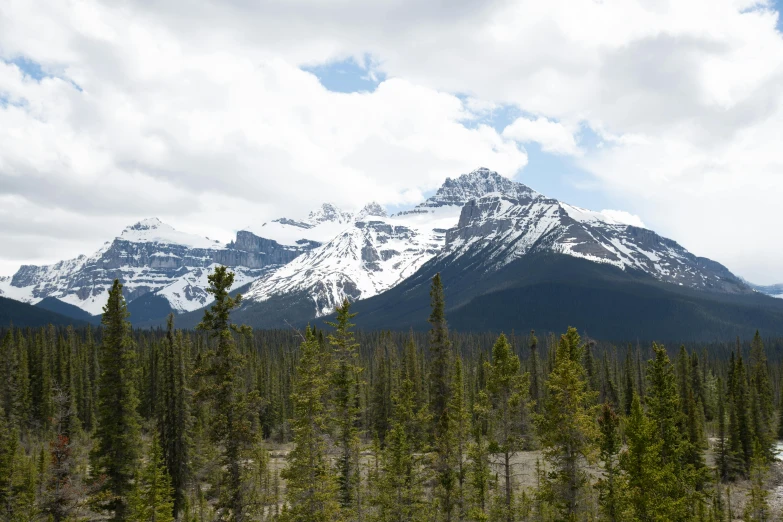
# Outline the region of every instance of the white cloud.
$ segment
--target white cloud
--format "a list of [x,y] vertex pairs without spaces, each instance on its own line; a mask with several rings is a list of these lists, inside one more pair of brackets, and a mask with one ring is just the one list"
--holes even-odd
[[533,142],[540,143],[542,151],[565,155],[581,155],[582,151],[578,148],[573,132],[561,123],[548,120],[540,117],[534,120],[520,117],[502,131],[502,135],[522,143]]
[[[0,8],[0,58],[26,56],[65,80],[25,81],[13,66],[0,66],[0,95],[22,105],[0,108],[0,193],[22,196],[34,209],[57,205],[75,213],[106,216],[104,228],[114,227],[111,211],[123,221],[163,206],[177,226],[211,226],[227,231],[254,213],[261,219],[310,207],[326,193],[347,203],[369,197],[399,204],[436,185],[441,179],[483,164],[511,175],[528,160],[514,141],[538,141],[545,150],[573,156],[623,208],[640,215],[656,230],[758,282],[783,280],[778,203],[783,196],[779,138],[783,133],[783,38],[776,28],[778,14],[766,0],[684,0],[675,2],[566,0],[417,2],[413,0],[342,0],[337,4],[308,0],[280,2],[194,1],[116,3],[6,0]],[[352,57],[364,64],[370,55],[373,71],[391,78],[372,94],[329,93],[299,67]],[[510,105],[538,119],[513,123],[506,133],[467,125],[494,107]],[[601,148],[582,143],[574,137],[587,127],[604,140]],[[66,79],[85,89],[79,93]]]
[[642,228],[647,228],[646,226],[638,215],[632,214],[626,211],[620,210],[605,209],[600,212],[613,220],[619,223],[630,225]]

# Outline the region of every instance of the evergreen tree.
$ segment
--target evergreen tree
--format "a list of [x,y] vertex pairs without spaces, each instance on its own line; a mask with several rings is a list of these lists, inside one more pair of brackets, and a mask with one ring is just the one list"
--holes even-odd
[[340,501],[343,511],[348,517],[361,519],[361,492],[360,453],[360,437],[359,424],[361,410],[359,400],[360,377],[362,369],[357,362],[358,356],[358,344],[351,329],[354,325],[350,321],[356,314],[350,313],[350,303],[347,298],[336,309],[337,321],[326,323],[335,328],[335,332],[329,335],[328,339],[333,351],[334,370],[333,375],[334,410],[337,432],[337,444],[340,451],[337,464]]
[[628,449],[620,455],[620,466],[627,482],[627,500],[630,513],[629,519],[644,521],[663,521],[671,520],[678,507],[672,503],[667,490],[667,481],[671,480],[671,465],[663,466],[660,460],[662,441],[657,435],[656,426],[644,413],[639,396],[634,394],[631,413],[627,421],[625,429]]
[[537,349],[538,345],[538,340],[535,335],[535,331],[531,329],[529,342],[530,354],[530,359],[529,363],[530,367],[530,398],[536,413],[540,412],[541,402],[540,392],[541,388],[539,382],[539,368],[540,366]]
[[457,439],[453,417],[449,412],[448,407],[452,397],[453,361],[452,345],[449,338],[445,314],[445,300],[440,273],[433,277],[430,293],[431,303],[430,326],[430,351],[432,359],[430,376],[431,388],[431,408],[433,420],[433,436],[436,456],[435,469],[437,480],[436,494],[443,519],[447,522],[451,522],[454,512],[458,480],[456,468],[461,455],[457,455]]
[[245,454],[255,439],[252,417],[252,408],[257,402],[257,391],[246,391],[242,375],[245,358],[238,352],[232,332],[240,330],[230,323],[230,312],[241,303],[241,294],[231,297],[228,293],[234,281],[234,274],[220,265],[208,278],[210,286],[207,291],[214,297],[214,303],[205,312],[202,320],[196,328],[208,332],[214,343],[214,351],[207,353],[207,365],[202,374],[208,381],[200,391],[201,397],[211,400],[213,405],[210,432],[212,440],[222,448],[222,457],[227,476],[219,505],[226,517],[241,522],[246,518],[246,504],[243,476],[246,463]]
[[153,437],[148,460],[141,473],[137,475],[133,491],[130,496],[129,509],[129,520],[133,522],[173,522],[174,494],[170,477],[167,473],[162,450],[157,437]]
[[718,392],[719,396],[717,417],[718,425],[716,451],[716,462],[719,478],[723,481],[728,480],[730,474],[728,436],[726,424],[725,396],[721,379],[718,379]]
[[430,395],[434,427],[434,435],[436,439],[443,434],[445,427],[448,423],[446,412],[447,405],[451,396],[451,387],[453,356],[451,342],[449,338],[445,314],[445,298],[440,274],[436,274],[433,279],[430,292],[431,304],[429,345],[432,362],[430,375],[431,389]]
[[624,369],[625,377],[625,386],[623,400],[623,412],[626,416],[630,415],[633,398],[635,392],[634,379],[634,372],[630,346],[629,347],[626,353],[626,357]]
[[542,493],[555,507],[561,520],[576,520],[580,512],[585,509],[585,488],[588,478],[585,463],[593,460],[596,439],[598,435],[594,419],[594,405],[596,393],[588,390],[585,371],[581,363],[583,352],[581,340],[575,328],[570,328],[561,337],[558,345],[553,369],[546,384],[548,393],[542,413],[536,417],[538,433],[545,459],[552,470],[547,474]]
[[[600,433],[600,458],[603,477],[598,482],[600,508],[605,521],[614,522],[624,519],[622,502],[623,488],[618,465],[618,456],[621,446],[621,440],[619,432],[619,418],[612,409],[608,402],[603,405],[598,421]],[[633,395],[631,401],[633,406]]]
[[749,375],[752,401],[752,415],[755,441],[759,446],[759,450],[765,460],[770,461],[774,458],[773,442],[776,428],[775,422],[773,393],[769,375],[766,355],[763,342],[757,330],[751,343]]
[[338,482],[328,458],[328,443],[329,419],[325,403],[331,376],[323,371],[324,353],[322,345],[308,326],[301,347],[297,369],[297,378],[292,399],[294,407],[293,431],[294,435],[294,446],[287,458],[287,465],[281,476],[287,481],[285,510],[282,515],[283,520],[294,522],[323,522],[341,520],[341,511],[338,499]]
[[748,492],[743,517],[745,522],[767,522],[773,520],[769,504],[769,491],[766,490],[765,483],[768,471],[762,449],[757,444],[756,451],[752,460],[750,471],[750,476],[751,486]]
[[140,458],[139,450],[141,438],[141,419],[138,411],[139,401],[135,385],[136,357],[130,332],[129,316],[119,280],[115,280],[109,294],[107,303],[103,308],[103,336],[101,350],[98,419],[95,454],[97,470],[106,476],[105,489],[111,495],[107,506],[113,510],[115,520],[126,520],[127,495],[132,488],[132,483]]
[[377,484],[376,493],[373,498],[375,510],[372,519],[381,522],[423,522],[432,520],[434,514],[425,494],[425,485],[428,479],[426,463],[423,453],[426,448],[424,441],[417,438],[417,425],[429,421],[429,414],[424,408],[416,409],[413,382],[407,378],[402,381],[399,392],[394,398],[394,410],[391,428],[386,437],[386,445],[380,455],[380,468],[373,478],[373,483]]
[[171,481],[174,494],[173,514],[176,519],[184,507],[186,487],[189,471],[188,465],[191,441],[189,432],[192,424],[190,403],[191,399],[190,392],[187,387],[186,346],[181,332],[174,333],[173,314],[168,316],[166,337],[163,347],[161,366],[161,393],[163,405],[159,410],[158,430],[163,457]]
[[489,518],[488,513],[490,498],[490,491],[493,474],[490,465],[490,447],[486,435],[489,430],[485,427],[489,424],[492,411],[489,395],[485,389],[480,389],[474,405],[474,421],[472,430],[473,440],[468,449],[468,472],[469,498],[468,519],[480,522],[486,522]]
[[487,389],[492,409],[490,425],[490,452],[501,457],[502,483],[502,518],[508,522],[514,520],[514,488],[512,461],[518,451],[523,450],[526,434],[522,426],[523,412],[526,406],[528,388],[527,375],[520,374],[520,362],[518,357],[513,353],[505,335],[501,334],[493,348],[492,363],[485,363],[487,370]]

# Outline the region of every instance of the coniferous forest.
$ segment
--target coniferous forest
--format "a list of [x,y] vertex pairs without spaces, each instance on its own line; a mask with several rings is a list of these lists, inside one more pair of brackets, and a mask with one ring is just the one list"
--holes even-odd
[[166,329],[132,330],[119,281],[109,291],[100,328],[3,328],[0,334],[0,520],[7,521],[318,521],[396,522],[411,521],[780,521],[783,510],[776,497],[776,447],[783,434],[783,339],[764,339],[756,332],[730,343],[602,343],[574,327],[562,332],[450,333],[440,276],[431,280],[429,332],[355,331],[350,303],[345,301],[330,319],[301,330],[253,330],[231,322],[242,296],[230,294],[234,275],[223,266],[208,277],[214,301],[195,330],[178,330],[172,316]]

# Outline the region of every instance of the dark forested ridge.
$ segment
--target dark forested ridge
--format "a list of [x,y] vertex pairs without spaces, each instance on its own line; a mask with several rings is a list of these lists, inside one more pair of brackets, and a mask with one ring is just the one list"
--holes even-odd
[[777,520],[783,509],[772,494],[770,476],[781,471],[774,452],[783,433],[783,336],[761,335],[750,328],[737,340],[699,341],[702,336],[657,335],[666,345],[636,341],[637,335],[616,334],[630,342],[600,341],[600,324],[558,331],[457,332],[450,330],[451,314],[468,314],[465,301],[453,307],[446,275],[427,281],[417,309],[428,330],[355,330],[362,321],[360,307],[345,302],[330,319],[300,329],[254,330],[234,324],[241,297],[231,290],[233,274],[220,268],[209,279],[216,302],[202,314],[196,330],[179,330],[172,317],[164,328],[132,330],[119,282],[109,292],[101,326],[3,327],[0,331],[0,520],[255,521],[520,521]]
[[[783,336],[783,300],[758,293],[730,293],[692,289],[658,281],[646,274],[567,256],[551,254],[527,254],[495,272],[486,273],[475,266],[475,261],[464,257],[445,263],[429,262],[413,275],[396,286],[376,296],[358,301],[354,305],[359,329],[427,330],[429,282],[436,273],[440,273],[449,298],[447,308],[451,327],[460,331],[542,331],[563,332],[569,325],[577,324],[592,337],[619,342],[628,339],[649,341],[665,339],[708,341],[728,341],[758,329],[767,336]],[[236,321],[258,328],[283,328],[290,324],[302,328],[313,321],[314,300],[306,293],[290,293],[240,307],[234,314]],[[187,328],[195,327],[204,312],[196,311],[177,317],[178,323]],[[138,324],[145,327],[164,325],[164,319]]]
[[0,297],[0,325],[6,326],[12,324],[21,327],[26,327],[30,326],[35,327],[49,324],[58,325],[82,325],[87,323],[87,321],[80,320],[42,307],[38,307],[25,303],[16,300]]

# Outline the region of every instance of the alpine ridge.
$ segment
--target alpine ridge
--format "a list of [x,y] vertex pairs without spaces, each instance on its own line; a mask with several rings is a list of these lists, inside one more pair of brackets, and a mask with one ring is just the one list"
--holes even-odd
[[390,216],[378,202],[370,202],[354,214],[327,202],[303,219],[283,218],[243,227],[228,244],[181,232],[153,217],[131,225],[93,254],[45,266],[24,266],[12,277],[0,278],[0,295],[34,304],[52,297],[93,314],[100,314],[106,292],[115,277],[123,282],[130,309],[145,321],[159,322],[168,311],[185,314],[179,321],[189,324],[188,314],[208,305],[207,276],[216,265],[228,265],[236,274],[235,288],[242,287],[245,298],[238,315],[252,326],[267,327],[300,324],[329,314],[346,298],[353,302],[380,296],[401,285],[406,289],[435,268],[459,267],[461,279],[474,281],[475,288],[481,289],[485,281],[503,279],[501,287],[515,284],[507,276],[507,267],[543,256],[562,256],[664,284],[670,290],[676,287],[715,294],[744,296],[758,294],[752,287],[715,261],[693,255],[682,246],[613,211],[595,212],[560,202],[484,167],[454,178],[447,178],[433,195],[411,209]]

